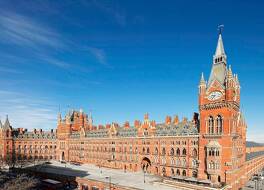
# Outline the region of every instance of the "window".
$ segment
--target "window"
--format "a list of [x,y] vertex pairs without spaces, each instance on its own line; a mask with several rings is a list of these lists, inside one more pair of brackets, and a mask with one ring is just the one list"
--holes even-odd
[[163,166],[162,171],[162,173],[165,177],[166,173],[166,170]]
[[155,154],[158,154],[158,148],[156,146],[155,150]]
[[180,175],[180,171],[181,170],[177,169],[176,174],[179,175]]
[[179,156],[180,156],[180,150],[181,149],[177,148],[176,155]]
[[149,146],[147,149],[147,154],[151,153],[150,152]]
[[163,146],[162,151],[162,155],[165,155],[166,154],[166,150]]
[[186,149],[184,148],[182,152],[183,155],[186,156]]
[[86,185],[82,185],[82,188],[80,189],[85,190],[89,190],[88,186]]
[[192,156],[195,157],[197,157],[197,149],[195,147],[192,152]]
[[176,160],[176,165],[179,166],[181,165],[181,162],[179,158]]
[[173,158],[171,158],[171,165],[174,165],[175,162]]
[[172,167],[171,172],[171,176],[174,176],[175,175],[174,170]]
[[174,149],[172,147],[170,152],[171,156],[175,155],[174,154]]
[[217,117],[217,121],[216,119],[217,123],[217,133],[220,134],[222,133],[223,129],[223,120],[221,116],[219,114]]
[[183,177],[184,176],[186,176],[186,171],[184,169],[182,172]]
[[185,167],[186,165],[186,159],[184,157],[182,165]]
[[214,118],[211,116],[209,116],[209,121],[208,119],[209,125],[209,133],[212,134],[214,133]]
[[196,160],[192,160],[192,166],[195,167],[197,166],[197,164]]
[[196,178],[197,178],[197,171],[193,171],[192,174],[193,177]]

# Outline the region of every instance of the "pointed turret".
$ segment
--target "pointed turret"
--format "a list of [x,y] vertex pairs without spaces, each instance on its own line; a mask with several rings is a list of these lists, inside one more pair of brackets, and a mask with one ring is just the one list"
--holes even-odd
[[11,127],[8,117],[8,116],[7,114],[6,118],[3,128],[6,129],[10,129]]
[[200,85],[202,85],[206,84],[204,77],[204,75],[202,71],[200,82]]
[[227,77],[230,78],[232,78],[232,74],[233,76],[232,72],[231,65],[229,65]]
[[88,118],[88,125],[90,130],[92,130],[93,124],[92,112],[90,111]]
[[205,81],[203,73],[202,72],[200,81],[199,86],[199,94],[203,94],[205,92],[206,88],[206,81]]
[[59,111],[58,116],[57,121],[58,119],[57,123],[58,121],[58,124],[60,124],[62,120],[61,113]]

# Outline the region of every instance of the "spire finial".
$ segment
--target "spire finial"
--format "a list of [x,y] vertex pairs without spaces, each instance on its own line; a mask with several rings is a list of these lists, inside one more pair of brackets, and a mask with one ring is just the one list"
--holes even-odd
[[222,24],[218,25],[219,36],[220,35],[221,35],[223,30],[224,26],[225,25]]
[[214,57],[215,55],[215,57],[217,56],[221,56],[225,55],[224,47],[222,37],[221,33],[222,35],[223,26],[225,25],[219,25],[218,27],[219,33],[217,45],[215,53]]

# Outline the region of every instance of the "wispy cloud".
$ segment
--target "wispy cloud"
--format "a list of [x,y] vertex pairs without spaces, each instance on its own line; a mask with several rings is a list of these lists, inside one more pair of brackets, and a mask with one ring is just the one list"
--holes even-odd
[[24,94],[10,91],[5,91],[1,90],[0,93],[0,105],[3,109],[0,110],[0,114],[2,122],[4,122],[5,116],[8,114],[11,124],[14,128],[21,127],[30,129],[37,128],[41,128],[46,129],[55,128],[56,124],[56,107],[49,101],[45,99],[38,99],[30,97]]
[[120,9],[117,4],[113,4],[113,2],[112,1],[106,2],[105,1],[103,2],[97,0],[93,0],[95,1],[92,1],[96,7],[98,7],[100,9],[112,18],[113,18],[116,23],[121,26],[125,26],[127,23],[127,18],[125,12],[120,10]]
[[23,72],[13,68],[3,67],[5,66],[0,66],[0,73],[9,73],[18,74],[23,73]]
[[13,13],[3,13],[5,14],[0,14],[0,25],[1,35],[0,40],[1,38],[2,42],[8,43],[12,43],[23,46],[38,47],[42,47],[63,48],[64,44],[59,40],[57,40],[61,37],[55,32],[46,26],[42,26],[42,25],[27,17]]
[[42,61],[44,61],[46,63],[51,64],[62,68],[66,68],[64,69],[71,67],[71,64],[66,62],[50,56],[40,55]]
[[97,48],[93,47],[89,47],[88,50],[97,60],[100,64],[107,65],[106,56],[105,51],[102,49]]

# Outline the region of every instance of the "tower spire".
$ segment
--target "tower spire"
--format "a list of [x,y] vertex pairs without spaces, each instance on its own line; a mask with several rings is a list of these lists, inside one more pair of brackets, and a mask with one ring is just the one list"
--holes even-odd
[[219,34],[218,41],[215,53],[215,56],[220,56],[225,55],[224,45],[223,44],[222,36],[223,35]]
[[217,28],[219,28],[219,33],[217,45],[215,53],[213,57],[213,65],[211,71],[210,78],[209,76],[208,86],[210,86],[215,79],[223,85],[225,81],[226,75],[226,57],[227,59],[225,52],[222,37],[222,31],[223,25],[221,25]]

